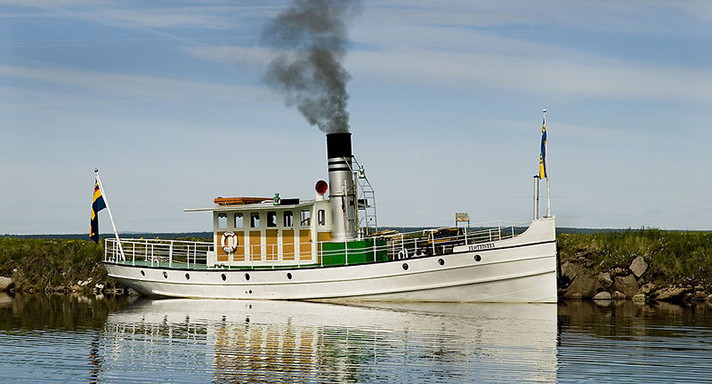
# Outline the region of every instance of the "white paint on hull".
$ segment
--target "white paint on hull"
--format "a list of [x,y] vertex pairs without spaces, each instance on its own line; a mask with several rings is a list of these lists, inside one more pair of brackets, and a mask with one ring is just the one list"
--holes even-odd
[[556,251],[554,218],[535,220],[528,230],[514,238],[491,243],[486,248],[469,251],[468,245],[456,248],[457,253],[377,263],[335,267],[256,270],[186,270],[142,267],[110,263],[106,263],[108,274],[142,294],[175,297],[288,300],[345,300],[390,301],[485,302],[556,302]]

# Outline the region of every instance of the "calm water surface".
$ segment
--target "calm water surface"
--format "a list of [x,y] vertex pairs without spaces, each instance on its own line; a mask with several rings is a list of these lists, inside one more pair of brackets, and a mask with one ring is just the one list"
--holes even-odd
[[616,382],[631,383],[712,382],[712,309],[704,305],[688,308],[670,305],[639,306],[630,302],[602,307],[586,302],[556,305],[466,304],[399,304],[347,305],[293,302],[194,300],[103,299],[72,296],[1,296],[0,303],[0,382],[107,382],[158,383],[235,382],[282,382],[321,383],[325,382],[454,383],[471,382],[494,383]]

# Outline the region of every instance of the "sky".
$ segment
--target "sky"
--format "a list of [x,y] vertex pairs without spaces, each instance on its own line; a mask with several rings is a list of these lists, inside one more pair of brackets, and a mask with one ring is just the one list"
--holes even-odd
[[[589,1],[365,0],[348,26],[349,43],[343,65],[350,75],[348,108],[355,155],[375,189],[379,226],[453,226],[455,212],[468,212],[473,224],[497,221],[521,223],[533,218],[533,176],[537,174],[543,109],[547,109],[548,154],[552,211],[559,227],[712,230],[712,1]],[[0,0],[0,234],[87,233],[95,168],[99,168],[107,198],[119,232],[212,231],[210,213],[183,213],[184,208],[209,207],[216,196],[314,197],[314,183],[327,177],[325,137],[264,83],[262,74],[275,53],[259,39],[264,26],[288,6],[290,1]],[[106,212],[101,212],[100,232],[112,232]]]

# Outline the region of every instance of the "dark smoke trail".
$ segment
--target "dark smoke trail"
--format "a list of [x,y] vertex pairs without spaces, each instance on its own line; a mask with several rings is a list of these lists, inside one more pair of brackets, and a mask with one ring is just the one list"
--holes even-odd
[[264,79],[267,84],[285,94],[285,101],[288,106],[295,105],[312,125],[316,125],[325,133],[349,132],[349,115],[346,109],[348,99],[345,84],[351,78],[341,64],[346,52],[347,39],[346,24],[360,9],[360,0],[294,0],[290,7],[266,26],[262,33],[262,38],[265,43],[279,50],[278,57],[268,65]]

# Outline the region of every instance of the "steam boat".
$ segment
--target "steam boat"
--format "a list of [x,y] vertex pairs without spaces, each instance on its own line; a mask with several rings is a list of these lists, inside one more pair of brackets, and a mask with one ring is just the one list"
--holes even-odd
[[537,217],[526,225],[470,228],[459,226],[406,233],[378,230],[375,212],[375,195],[362,168],[353,157],[350,132],[326,134],[329,183],[321,180],[316,183],[314,200],[305,201],[275,197],[216,198],[212,207],[185,210],[189,212],[213,212],[213,242],[105,238],[105,265],[110,276],[143,295],[173,297],[241,299],[471,302],[557,302],[557,275],[555,221],[554,216]]

